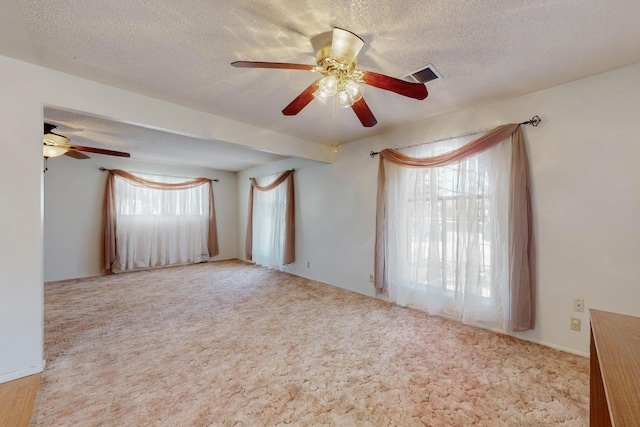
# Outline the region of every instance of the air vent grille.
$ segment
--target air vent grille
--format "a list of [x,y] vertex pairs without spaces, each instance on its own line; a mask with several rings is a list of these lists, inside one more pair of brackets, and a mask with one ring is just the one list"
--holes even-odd
[[433,65],[430,64],[406,75],[405,78],[417,82],[422,83],[426,83],[443,78]]

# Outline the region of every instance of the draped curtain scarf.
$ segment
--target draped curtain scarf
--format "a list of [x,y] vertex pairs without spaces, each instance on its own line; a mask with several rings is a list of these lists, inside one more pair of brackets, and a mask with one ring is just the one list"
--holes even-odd
[[[510,168],[506,177],[502,177],[495,182],[504,184],[504,180],[508,177],[508,185],[504,186],[508,194],[508,203],[505,209],[507,224],[507,244],[504,251],[506,267],[504,281],[508,283],[505,287],[503,326],[514,331],[522,331],[534,328],[535,296],[535,255],[532,224],[531,194],[528,162],[523,136],[519,124],[511,124],[498,127],[461,147],[445,153],[431,157],[411,157],[396,150],[386,149],[380,152],[377,197],[375,255],[374,263],[375,275],[374,285],[378,293],[390,292],[390,295],[397,290],[389,290],[389,274],[396,266],[389,266],[390,247],[398,247],[398,236],[389,232],[399,225],[389,223],[389,214],[397,210],[402,200],[392,199],[387,185],[388,173],[385,169],[385,164],[396,165],[402,168],[436,168],[454,165],[479,155],[500,143],[511,145]],[[461,259],[463,269],[478,270],[472,259]],[[499,256],[495,252],[490,255],[500,263]],[[466,302],[454,301],[462,307]],[[433,250],[445,252],[441,247]],[[476,242],[475,251],[481,245]],[[466,270],[460,274],[471,274]],[[467,209],[474,215],[473,209]]]
[[[293,169],[281,174],[271,181],[271,176],[261,178],[261,183],[255,178],[250,179],[251,184],[249,198],[247,228],[245,247],[245,256],[247,260],[254,260],[255,255],[257,263],[271,267],[290,264],[295,261],[295,215]],[[256,196],[254,190],[264,193],[272,193],[268,195],[263,194],[262,203],[254,203]],[[256,241],[260,242],[261,254],[254,253]],[[254,237],[254,228],[257,224],[261,236]],[[258,212],[259,217],[254,218],[254,209]],[[280,258],[275,256],[282,254]],[[286,187],[282,185],[286,182]],[[279,192],[278,196],[274,192]]]
[[[104,246],[104,273],[111,274],[115,268],[121,270],[162,265],[174,262],[197,262],[202,254],[211,257],[219,255],[216,217],[212,181],[207,178],[196,178],[181,182],[160,182],[148,179],[120,170],[110,170],[108,175],[103,208]],[[189,199],[196,196],[186,194],[181,197],[176,194],[163,198],[164,207],[175,214],[162,217],[158,211],[162,209],[144,204],[135,208],[131,207],[124,208],[118,201],[116,176],[127,185],[138,187],[143,193],[145,189],[165,191],[188,190],[204,185],[208,186],[208,201],[205,212],[194,215],[184,215],[188,223],[177,224],[183,207],[173,206],[176,199]],[[162,230],[163,226],[181,227],[183,231],[194,233],[205,232],[201,242],[199,235],[192,243],[183,233],[179,236],[171,231]],[[144,241],[144,260],[135,259],[135,238],[130,236],[131,233],[146,234],[138,242]],[[191,255],[185,256],[185,249],[178,247],[180,241],[194,247],[188,249],[197,254],[195,258]],[[134,211],[144,211],[147,220],[145,224],[136,221]],[[202,218],[204,229],[195,223],[202,221],[198,218]],[[154,230],[149,226],[149,222],[153,222]],[[120,212],[127,209],[131,212]],[[119,216],[122,221],[119,227]],[[186,200],[193,205],[192,200]]]

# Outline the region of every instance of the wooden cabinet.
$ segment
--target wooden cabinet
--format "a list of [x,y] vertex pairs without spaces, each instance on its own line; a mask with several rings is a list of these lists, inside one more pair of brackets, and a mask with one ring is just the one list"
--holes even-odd
[[590,374],[590,426],[636,427],[640,426],[640,318],[592,309],[590,313],[591,317]]

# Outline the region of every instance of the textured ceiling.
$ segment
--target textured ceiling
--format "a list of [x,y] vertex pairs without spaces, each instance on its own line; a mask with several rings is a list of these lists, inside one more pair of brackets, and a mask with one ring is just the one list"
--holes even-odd
[[[44,112],[45,121],[56,125],[54,132],[70,138],[72,145],[87,146],[128,152],[132,158],[156,163],[181,164],[231,171],[239,171],[286,158],[285,157],[255,150],[235,144],[218,141],[210,141],[188,137],[76,113],[45,107]],[[98,154],[86,153],[91,157],[98,157]]]
[[[640,62],[640,2],[636,0],[604,0],[589,2],[578,0],[517,1],[513,0],[435,0],[427,2],[414,0],[313,0],[259,1],[179,0],[156,2],[145,0],[4,0],[20,6],[3,10],[18,10],[26,31],[19,31],[15,22],[11,24],[12,38],[21,33],[29,39],[19,46],[32,46],[32,52],[24,52],[22,57],[39,65],[322,144],[343,143],[448,112],[518,96],[605,71]],[[345,28],[358,34],[366,43],[358,57],[360,68],[399,78],[431,62],[444,78],[428,84],[429,96],[422,102],[368,86],[365,97],[379,124],[369,130],[362,127],[352,111],[312,102],[298,116],[284,117],[280,111],[318,76],[307,71],[233,68],[230,63],[237,60],[273,61],[314,64],[315,51],[333,27]],[[0,52],[10,56],[21,56],[13,51]]]

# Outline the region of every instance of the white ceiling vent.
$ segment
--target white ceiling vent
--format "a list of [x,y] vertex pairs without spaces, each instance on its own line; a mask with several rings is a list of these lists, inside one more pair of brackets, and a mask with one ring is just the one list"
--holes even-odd
[[430,82],[436,80],[442,79],[442,77],[432,64],[428,64],[428,65],[408,74],[402,77],[408,80],[420,83],[425,83]]

